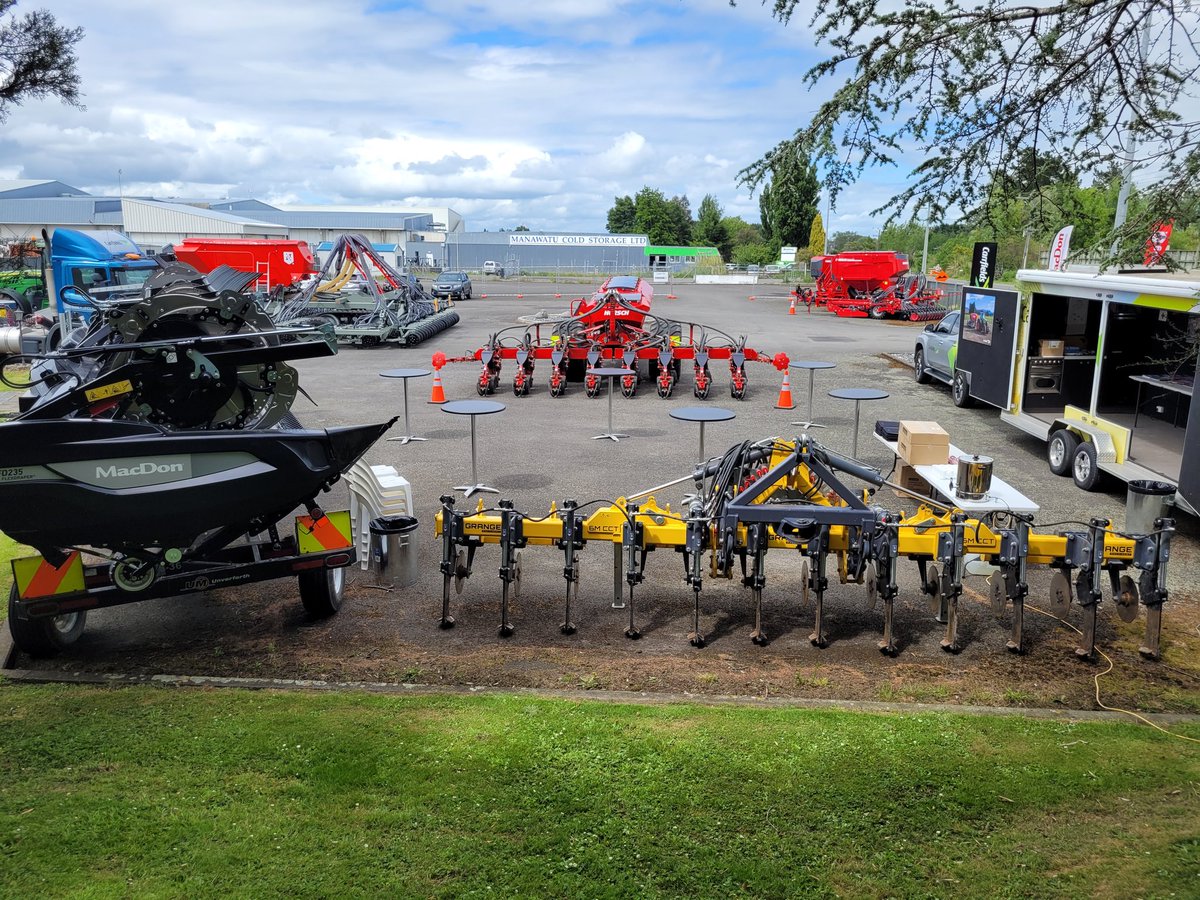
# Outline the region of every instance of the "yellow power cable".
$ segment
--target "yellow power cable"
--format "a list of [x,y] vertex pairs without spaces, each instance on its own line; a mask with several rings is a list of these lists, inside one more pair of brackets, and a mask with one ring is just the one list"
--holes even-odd
[[[1137,712],[1110,706],[1103,703],[1100,696],[1100,678],[1114,670],[1115,666],[1112,659],[1100,648],[1096,647],[1097,652],[1103,657],[1108,664],[1108,668],[1094,675],[1095,697],[1097,703],[1102,709],[1128,715],[1167,735],[1190,742],[1200,744],[1200,739],[1195,738],[1170,731],[1156,724]],[[1082,631],[1067,621],[1046,611],[1026,603],[1025,609],[1038,613],[1055,620],[1081,635]]]

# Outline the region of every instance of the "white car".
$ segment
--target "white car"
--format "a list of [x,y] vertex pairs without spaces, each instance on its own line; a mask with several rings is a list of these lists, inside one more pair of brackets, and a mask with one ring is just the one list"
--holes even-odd
[[505,274],[505,271],[502,265],[495,261],[488,260],[484,262],[482,270],[483,274],[488,275],[496,275],[503,278]]

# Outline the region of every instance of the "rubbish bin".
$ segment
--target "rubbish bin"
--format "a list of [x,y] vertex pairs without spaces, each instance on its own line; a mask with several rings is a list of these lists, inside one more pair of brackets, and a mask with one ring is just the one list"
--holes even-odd
[[417,579],[417,550],[414,533],[419,521],[413,516],[393,515],[376,517],[369,522],[370,542],[370,568],[374,574],[376,584],[383,586],[404,587],[413,584]]
[[1133,480],[1128,483],[1125,531],[1131,534],[1146,534],[1154,531],[1154,519],[1166,516],[1168,507],[1173,501],[1176,490],[1175,486],[1166,482],[1146,480]]

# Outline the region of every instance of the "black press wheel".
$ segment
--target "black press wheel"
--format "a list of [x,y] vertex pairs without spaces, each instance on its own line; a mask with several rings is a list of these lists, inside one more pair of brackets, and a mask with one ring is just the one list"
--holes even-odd
[[955,373],[951,386],[952,399],[956,407],[961,408],[968,408],[974,406],[974,401],[970,394],[969,384],[965,374],[960,371]]
[[1094,445],[1089,441],[1084,441],[1079,443],[1072,458],[1071,471],[1074,482],[1080,488],[1086,491],[1096,490],[1099,484],[1102,473],[1098,465],[1098,456]]
[[872,305],[869,310],[869,317],[876,320],[881,320],[885,318],[887,314],[884,308],[880,305]]
[[76,643],[83,632],[86,624],[86,611],[79,611],[53,617],[23,618],[18,615],[16,586],[12,585],[8,605],[8,622],[11,636],[18,649],[34,657],[47,657],[52,656]]
[[931,377],[925,367],[924,350],[918,346],[915,350],[914,355],[914,377],[917,384],[927,384],[931,382]]
[[1047,458],[1049,467],[1053,474],[1060,476],[1066,476],[1072,473],[1073,461],[1079,442],[1075,434],[1066,429],[1059,429],[1051,434],[1047,447]]
[[303,571],[298,577],[301,600],[306,611],[312,618],[327,618],[337,613],[343,604],[345,583],[345,567]]

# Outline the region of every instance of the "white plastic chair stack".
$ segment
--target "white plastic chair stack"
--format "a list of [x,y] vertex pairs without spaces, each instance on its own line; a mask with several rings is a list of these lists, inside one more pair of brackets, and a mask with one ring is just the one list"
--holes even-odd
[[350,512],[361,569],[367,570],[370,557],[370,536],[369,523],[377,517],[395,515],[414,515],[411,484],[390,465],[371,465],[360,459],[344,475],[350,490]]

